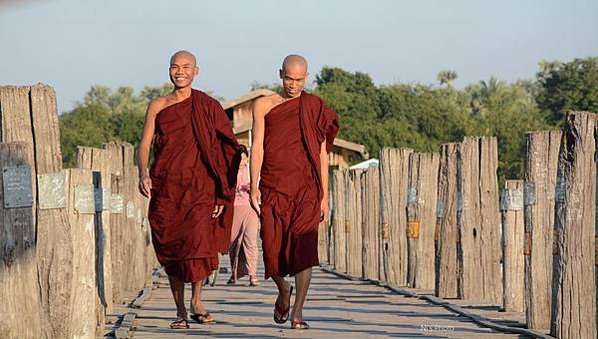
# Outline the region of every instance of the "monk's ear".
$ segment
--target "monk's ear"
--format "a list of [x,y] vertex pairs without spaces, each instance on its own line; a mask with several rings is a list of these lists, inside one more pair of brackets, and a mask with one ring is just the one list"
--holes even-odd
[[282,69],[279,70],[279,75],[280,79],[283,79],[284,78],[284,74]]
[[200,68],[198,67],[196,67],[195,70],[195,76],[198,76],[200,72]]

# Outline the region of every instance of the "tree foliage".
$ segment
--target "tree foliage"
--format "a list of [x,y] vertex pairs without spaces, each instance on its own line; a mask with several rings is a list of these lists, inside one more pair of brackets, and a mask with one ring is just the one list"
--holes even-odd
[[538,106],[543,110],[547,110],[548,118],[551,123],[557,123],[562,122],[567,111],[571,110],[588,111],[598,112],[598,57],[590,57],[583,59],[575,59],[569,63],[565,63],[557,61],[548,62],[543,60],[540,64],[540,69],[536,76],[538,84],[537,97]]
[[[499,141],[499,174],[501,179],[521,177],[524,146],[523,135],[526,131],[542,129],[548,127],[529,90],[526,83],[507,84],[494,78],[470,85],[460,91],[451,86],[439,86],[416,84],[399,84],[383,86],[376,86],[368,75],[360,72],[351,73],[341,69],[325,67],[316,79],[316,93],[324,98],[329,105],[341,115],[342,126],[340,137],[364,144],[371,154],[377,154],[381,147],[409,147],[422,152],[437,151],[442,143],[460,141],[465,135],[490,135],[497,136]],[[441,82],[448,85],[457,75],[453,72],[442,77],[448,79]]]

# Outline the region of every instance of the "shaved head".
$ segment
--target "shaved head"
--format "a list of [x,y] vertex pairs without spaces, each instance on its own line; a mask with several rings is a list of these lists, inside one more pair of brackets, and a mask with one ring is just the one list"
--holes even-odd
[[299,96],[303,90],[308,76],[308,64],[306,59],[300,55],[292,54],[285,57],[282,67],[279,71],[279,75],[282,80],[282,83],[286,98],[293,98]]
[[191,60],[194,67],[198,64],[197,63],[195,56],[190,52],[185,50],[181,50],[175,53],[174,53],[170,59],[170,64],[173,64],[176,59],[180,57],[182,57],[187,58]]
[[306,74],[307,73],[308,65],[307,60],[303,57],[299,55],[293,54],[292,55],[288,55],[284,60],[282,66],[282,71],[286,72],[287,71],[291,69],[304,69]]
[[173,54],[170,60],[169,73],[171,81],[175,86],[175,89],[190,88],[194,79],[199,73],[195,56],[190,51],[182,50]]

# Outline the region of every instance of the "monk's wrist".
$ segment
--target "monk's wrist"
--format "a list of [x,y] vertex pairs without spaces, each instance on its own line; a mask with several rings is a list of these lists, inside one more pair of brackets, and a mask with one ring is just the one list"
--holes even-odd
[[148,170],[146,169],[140,169],[139,172],[139,178],[143,178],[144,176],[148,176],[149,174]]

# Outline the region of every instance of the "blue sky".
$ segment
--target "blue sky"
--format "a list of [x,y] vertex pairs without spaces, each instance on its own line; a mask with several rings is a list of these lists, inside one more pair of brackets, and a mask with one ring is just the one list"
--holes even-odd
[[369,0],[317,0],[287,1],[280,0],[194,1],[114,0],[91,1],[71,0],[38,0],[14,2],[0,1],[0,84],[31,84],[44,81],[57,89],[59,111],[69,110],[95,84],[110,86],[131,86],[138,90],[147,85],[159,85],[166,82],[169,56],[178,49],[188,49],[197,55],[201,73],[194,86],[230,99],[244,94],[254,81],[270,83],[277,81],[277,71],[283,57],[290,53],[299,53],[309,58],[312,80],[324,64],[369,73],[377,84],[404,82],[436,83],[436,75],[440,69],[454,69],[458,72],[457,87],[495,76],[504,81],[533,78],[541,59],[568,61],[577,57],[598,56],[598,0],[505,0],[497,1],[475,0]]

